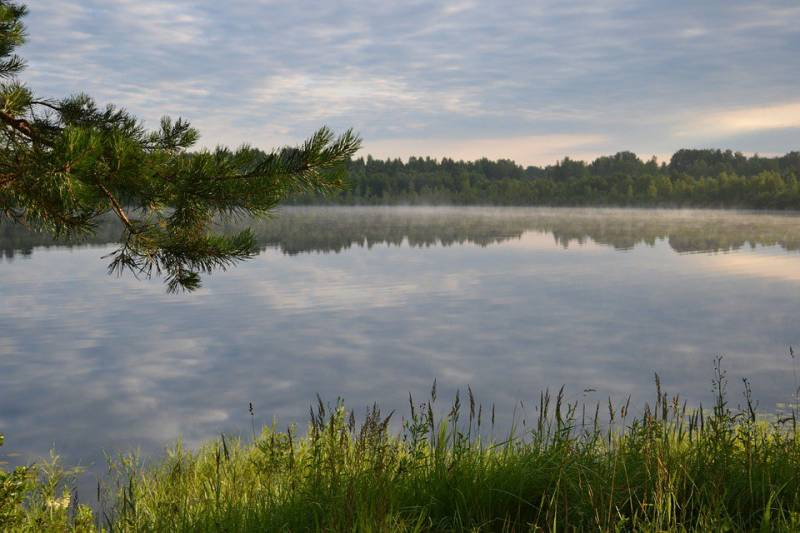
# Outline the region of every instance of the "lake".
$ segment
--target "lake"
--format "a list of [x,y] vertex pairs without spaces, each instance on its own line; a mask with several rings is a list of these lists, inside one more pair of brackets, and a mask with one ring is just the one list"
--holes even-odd
[[800,344],[800,217],[796,214],[680,210],[471,208],[282,208],[274,219],[253,224],[263,253],[236,267],[204,278],[202,288],[193,293],[167,294],[162,281],[108,276],[104,256],[114,249],[119,228],[108,224],[84,245],[67,247],[3,222],[0,231],[0,431],[6,435],[5,460],[20,464],[57,450],[68,464],[98,465],[103,453],[139,449],[148,455],[181,436],[189,446],[224,433],[250,433],[249,402],[254,404],[256,423],[303,424],[316,394],[332,402],[339,396],[358,411],[373,403],[405,413],[409,392],[422,400],[436,378],[440,398],[449,400],[469,385],[486,406],[495,402],[499,416],[530,408],[543,388],[564,389],[572,401],[622,401],[631,394],[633,406],[654,398],[653,373],[658,373],[666,390],[681,394],[691,404],[710,403],[714,358],[722,353],[733,407],[742,401],[742,377],[750,378],[762,411],[775,412],[791,401],[797,382],[797,361],[788,355],[789,345]]

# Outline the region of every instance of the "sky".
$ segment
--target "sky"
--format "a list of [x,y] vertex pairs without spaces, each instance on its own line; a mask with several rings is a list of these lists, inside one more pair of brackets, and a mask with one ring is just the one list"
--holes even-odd
[[325,1],[237,0],[158,1],[154,0],[30,0],[27,22],[29,39],[20,51],[30,65],[21,78],[41,96],[58,97],[85,91],[99,101],[124,106],[153,127],[163,115],[185,117],[201,131],[201,146],[250,144],[264,149],[301,142],[323,124],[340,131],[353,127],[364,139],[361,155],[388,157],[428,156],[460,159],[511,158],[521,164],[550,164],[566,156],[586,160],[624,150],[664,160],[676,149],[709,147],[772,155],[800,149],[800,2],[793,0],[535,1],[408,0],[393,2],[362,0]]

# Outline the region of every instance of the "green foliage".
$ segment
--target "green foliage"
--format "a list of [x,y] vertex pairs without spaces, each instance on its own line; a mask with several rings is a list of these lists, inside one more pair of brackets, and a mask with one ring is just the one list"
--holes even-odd
[[[62,467],[57,456],[53,455],[49,462],[27,467],[19,467],[9,473],[0,468],[0,530],[4,532],[35,533],[58,533],[68,531],[79,533],[97,532],[94,514],[90,507],[74,502],[70,488],[73,484],[76,476],[81,473],[80,469],[67,470]],[[0,435],[0,446],[4,436]]]
[[[21,522],[24,515],[22,505],[26,491],[30,490],[31,486],[31,478],[28,469],[24,467],[19,467],[11,472],[6,472],[0,467],[0,525],[15,525]],[[0,433],[0,446],[2,446],[5,437]]]
[[[359,426],[341,402],[327,407],[320,399],[311,411],[311,421],[305,436],[268,426],[249,443],[223,436],[193,452],[178,444],[162,459],[149,464],[131,455],[112,462],[112,476],[102,495],[104,521],[109,530],[120,531],[728,531],[796,531],[800,525],[800,443],[795,414],[781,420],[759,418],[745,381],[745,407],[735,412],[728,406],[725,375],[717,363],[713,382],[716,400],[712,409],[688,409],[686,404],[662,391],[656,375],[656,400],[632,417],[629,405],[580,405],[566,401],[563,390],[554,396],[542,392],[534,418],[529,424],[517,417],[505,439],[493,440],[494,409],[484,409],[469,391],[465,402],[458,396],[444,412],[437,404],[435,384],[429,400],[418,404],[409,397],[410,410],[398,435],[390,431],[393,414],[385,415],[373,407]],[[38,510],[58,506],[59,473],[53,469],[39,477],[39,495],[18,509],[20,531],[36,520],[49,524]],[[91,523],[87,509],[56,516],[67,530]]]
[[93,231],[99,216],[112,212],[123,224],[122,246],[113,256],[110,271],[130,270],[138,275],[164,274],[170,290],[197,288],[201,275],[254,255],[255,250],[250,231],[226,237],[214,231],[214,220],[264,215],[291,193],[326,194],[341,187],[345,163],[360,145],[360,139],[349,130],[337,138],[328,128],[321,128],[301,146],[265,152],[248,146],[189,152],[200,136],[185,120],[162,119],[159,129],[150,132],[128,111],[113,106],[99,107],[88,95],[80,94],[59,100],[39,99],[15,77],[25,64],[13,51],[25,38],[21,21],[26,9],[14,3],[0,0],[0,78],[6,79],[0,86],[0,212],[7,218],[54,235],[75,238]]
[[668,164],[659,164],[654,160],[645,162],[629,151],[601,157],[588,164],[567,158],[552,166],[523,168],[507,160],[490,161],[486,159],[470,162],[411,157],[407,163],[398,160],[358,159],[349,163],[349,188],[327,198],[310,195],[292,197],[291,202],[300,203],[385,204],[450,204],[588,206],[674,206],[800,209],[800,151],[773,158],[747,157],[730,151],[710,150],[678,150]]

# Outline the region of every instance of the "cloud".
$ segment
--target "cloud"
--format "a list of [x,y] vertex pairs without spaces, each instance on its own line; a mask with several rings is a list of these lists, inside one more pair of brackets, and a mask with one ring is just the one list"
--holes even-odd
[[472,0],[461,0],[459,1],[455,1],[445,2],[442,8],[442,16],[452,16],[467,11],[476,7],[476,2]]
[[159,0],[113,0],[105,3],[110,17],[116,25],[130,28],[131,32],[125,36],[149,46],[197,46],[207,33],[211,22],[204,12],[188,2],[167,2]]
[[321,75],[299,72],[289,72],[267,77],[251,91],[251,103],[256,106],[288,106],[302,112],[307,119],[320,120],[333,116],[367,110],[371,111],[384,110],[392,106],[418,107],[422,105],[433,105],[435,102],[426,101],[422,92],[416,90],[401,78],[370,76],[360,72],[346,71],[335,75]]
[[740,134],[767,130],[791,128],[800,128],[800,101],[774,105],[749,107],[708,113],[700,116],[691,121],[686,129],[679,130],[677,134],[687,136],[731,136]]
[[[530,3],[502,0],[486,4],[469,0],[394,2],[344,0],[335,4],[313,0],[302,4],[282,1],[187,2],[144,0],[36,0],[27,21],[30,37],[22,52],[31,64],[24,77],[34,89],[51,98],[83,90],[105,102],[122,104],[152,125],[164,114],[182,115],[201,127],[203,145],[252,143],[261,146],[298,143],[324,123],[338,130],[353,127],[385,155],[404,156],[415,139],[463,139],[440,146],[468,159],[496,153],[543,162],[563,155],[561,147],[530,154],[525,149],[501,150],[491,139],[541,138],[552,135],[593,136],[601,132],[607,142],[597,148],[607,152],[629,149],[642,154],[668,153],[687,144],[722,144],[743,130],[753,135],[732,149],[782,152],[796,147],[796,136],[776,133],[797,111],[780,107],[795,102],[800,73],[793,65],[800,50],[800,26],[794,23],[800,11],[794,0],[767,0],[756,5],[738,0],[646,2],[580,0],[569,4],[553,0]],[[579,157],[595,154],[594,147],[564,145],[563,150],[580,150]]]
[[491,159],[511,159],[523,164],[548,164],[553,163],[567,156],[590,160],[603,152],[598,147],[606,147],[609,140],[606,136],[597,134],[556,134],[510,137],[485,137],[461,139],[445,138],[396,138],[378,141],[366,141],[362,150],[363,155],[369,154],[376,158],[419,156],[445,157],[468,160],[484,157]]

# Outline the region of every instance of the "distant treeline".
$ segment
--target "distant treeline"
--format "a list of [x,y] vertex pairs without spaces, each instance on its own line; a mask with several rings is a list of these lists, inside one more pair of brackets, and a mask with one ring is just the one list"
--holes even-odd
[[800,152],[795,151],[779,157],[746,156],[733,151],[681,149],[666,163],[658,163],[654,158],[646,162],[630,151],[598,158],[590,163],[568,159],[543,168],[535,166],[523,167],[510,160],[491,161],[486,158],[470,162],[411,157],[408,161],[359,158],[349,162],[348,185],[345,190],[326,198],[310,195],[295,196],[289,203],[302,204],[332,203],[337,204],[420,204],[598,206],[606,205],[731,207],[789,209],[800,209]]

